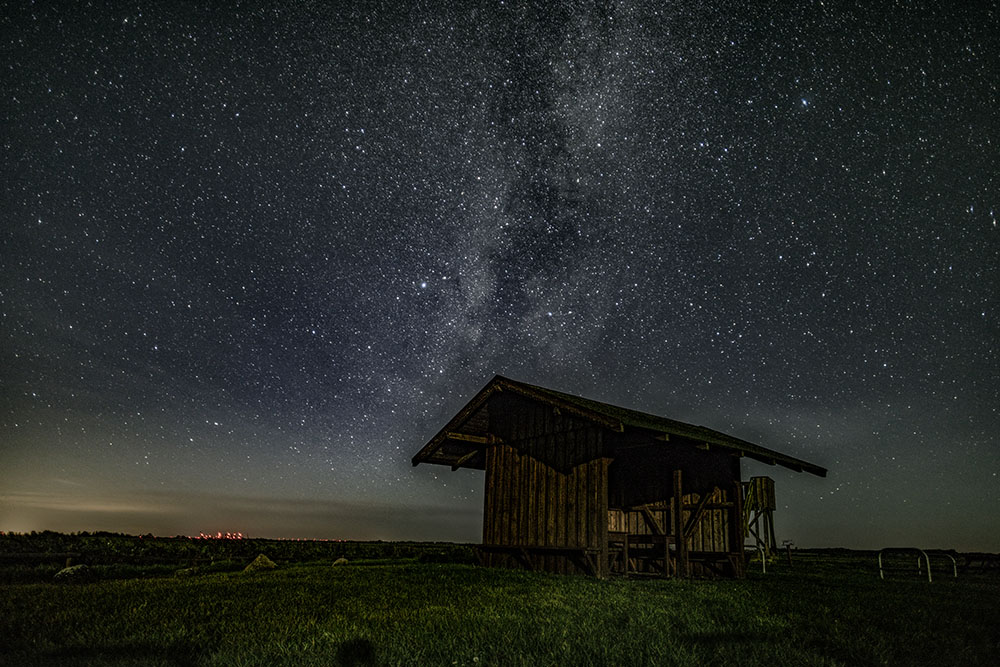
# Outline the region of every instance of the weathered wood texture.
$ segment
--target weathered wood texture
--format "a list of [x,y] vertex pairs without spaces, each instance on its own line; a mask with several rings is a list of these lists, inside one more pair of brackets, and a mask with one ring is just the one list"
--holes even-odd
[[[502,394],[491,398],[489,432],[499,441],[487,447],[483,534],[484,560],[488,565],[520,567],[562,573],[596,573],[602,577],[609,572],[608,530],[634,536],[669,536],[680,568],[663,565],[664,546],[632,549],[629,570],[636,572],[739,576],[735,560],[741,556],[742,544],[735,538],[733,490],[739,483],[739,461],[727,453],[706,450],[689,443],[675,442],[667,446],[633,437],[626,448],[616,447],[613,461],[607,454],[617,435],[542,404],[516,396]],[[609,497],[621,502],[643,501],[639,504],[609,507]],[[682,487],[677,495],[674,481],[683,478]]]
[[756,476],[750,478],[744,485],[747,507],[757,510],[776,510],[776,506],[775,487],[774,480],[769,477],[763,476]]
[[744,507],[746,518],[744,522],[745,530],[745,536],[753,539],[755,547],[763,550],[765,556],[769,556],[777,551],[776,539],[774,530],[773,515],[776,505],[774,482],[771,478],[761,476],[752,478],[743,484],[742,490],[745,502]]
[[[742,576],[742,523],[739,499],[740,480],[738,460],[724,454],[720,455],[693,447],[671,442],[671,450],[664,452],[653,447],[631,446],[610,465],[608,531],[630,535],[667,535],[673,538],[673,557],[677,562],[676,573],[682,576],[689,574],[700,576]],[[641,572],[663,571],[663,566],[654,561],[661,556],[650,553],[651,562],[643,563],[641,550],[631,550],[630,571]],[[614,501],[624,502],[640,500],[642,504],[615,508]],[[675,448],[678,456],[670,456]],[[682,508],[679,517],[676,507]]]
[[517,559],[501,552],[485,553],[485,560],[492,565],[521,565],[526,558],[530,568],[561,573],[587,572],[593,567],[587,562],[585,550],[596,551],[597,575],[605,576],[607,557],[607,460],[603,456],[601,428],[558,414],[552,407],[509,395],[500,395],[492,398],[490,431],[504,442],[489,446],[486,452],[486,471],[483,544],[525,548]]
[[[732,505],[728,498],[729,494],[721,489],[715,488],[711,492],[686,494],[682,497],[684,504],[683,523],[688,529],[687,543],[689,551],[729,552],[729,524]],[[705,501],[699,520],[690,526],[691,517],[702,501]]]
[[608,510],[609,531],[624,532],[635,535],[649,535],[672,534],[671,527],[671,512],[669,500],[659,503],[651,503],[640,509],[627,509],[612,508]]
[[[482,557],[486,563],[560,572],[589,572],[604,577],[613,565],[618,571],[655,574],[743,576],[744,494],[740,479],[740,459],[744,456],[825,477],[826,469],[713,430],[496,376],[413,457],[413,464],[429,463],[486,470]],[[747,504],[751,517],[774,505],[773,488],[758,482]]]

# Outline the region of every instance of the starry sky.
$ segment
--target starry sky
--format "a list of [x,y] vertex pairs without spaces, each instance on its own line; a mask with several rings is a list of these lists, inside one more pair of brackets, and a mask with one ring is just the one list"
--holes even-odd
[[768,474],[777,480],[777,537],[805,546],[916,546],[1000,551],[1000,256],[998,12],[987,3],[623,2],[323,3],[8,3],[0,16],[0,208],[0,530],[115,531],[166,534],[239,531],[258,537],[480,540],[483,473],[410,463],[410,457],[495,374],[714,428],[830,468],[827,479],[744,461],[743,475]]

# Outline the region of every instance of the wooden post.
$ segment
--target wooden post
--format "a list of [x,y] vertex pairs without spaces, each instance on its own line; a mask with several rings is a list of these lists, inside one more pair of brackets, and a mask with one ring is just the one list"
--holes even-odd
[[734,577],[741,578],[745,576],[744,529],[742,482],[737,480],[733,486],[732,514],[730,518],[730,532],[732,543],[730,547],[730,552],[735,554],[734,563]]
[[670,567],[670,556],[669,545],[670,539],[667,535],[663,535],[663,576],[667,577],[671,576]]
[[592,513],[597,513],[597,530],[599,551],[598,563],[600,568],[596,575],[600,578],[608,578],[610,574],[608,532],[608,493],[609,489],[608,474],[610,459],[600,458],[597,467],[598,475],[595,481],[598,485],[596,503],[591,509]]
[[678,469],[673,471],[673,489],[674,519],[674,533],[676,541],[677,566],[676,571],[678,576],[690,577],[690,571],[688,559],[687,540],[684,534],[684,521],[683,512],[684,508],[682,482],[682,471]]

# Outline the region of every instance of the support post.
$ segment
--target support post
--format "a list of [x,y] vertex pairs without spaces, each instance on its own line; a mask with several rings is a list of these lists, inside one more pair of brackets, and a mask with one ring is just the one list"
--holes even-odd
[[745,569],[744,528],[743,503],[742,482],[738,480],[734,483],[732,491],[733,498],[730,522],[730,538],[731,542],[730,551],[733,555],[734,577],[741,578],[745,576]]
[[663,545],[663,576],[667,577],[671,576],[670,567],[670,562],[669,537],[665,535],[663,537],[664,542]]
[[676,540],[677,576],[690,577],[690,570],[688,558],[687,539],[684,534],[684,518],[683,513],[684,507],[682,481],[682,471],[678,469],[673,471],[674,536]]

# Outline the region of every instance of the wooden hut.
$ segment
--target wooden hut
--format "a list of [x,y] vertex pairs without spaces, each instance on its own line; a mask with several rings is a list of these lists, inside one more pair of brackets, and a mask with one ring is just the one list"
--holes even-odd
[[484,563],[566,573],[588,573],[601,577],[614,573],[630,574],[743,576],[744,568],[744,530],[740,460],[742,456],[825,477],[825,468],[716,431],[496,376],[412,458],[413,465],[428,463],[486,470],[482,552]]

